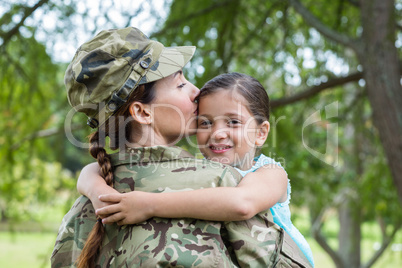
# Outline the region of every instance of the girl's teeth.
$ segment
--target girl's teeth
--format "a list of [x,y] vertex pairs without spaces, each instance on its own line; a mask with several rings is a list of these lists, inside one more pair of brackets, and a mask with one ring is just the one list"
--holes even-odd
[[230,146],[220,147],[216,147],[212,146],[212,149],[217,150],[221,150],[230,148]]

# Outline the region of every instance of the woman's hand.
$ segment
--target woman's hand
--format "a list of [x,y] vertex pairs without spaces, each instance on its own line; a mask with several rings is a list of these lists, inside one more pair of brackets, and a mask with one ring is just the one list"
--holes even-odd
[[132,192],[120,194],[121,193],[115,194],[113,193],[99,196],[99,202],[110,204],[101,208],[96,210],[97,215],[102,218],[102,223],[106,224],[110,224],[115,222],[119,225],[134,224],[142,222],[154,216],[152,206],[152,193],[148,193],[139,191],[132,191]]

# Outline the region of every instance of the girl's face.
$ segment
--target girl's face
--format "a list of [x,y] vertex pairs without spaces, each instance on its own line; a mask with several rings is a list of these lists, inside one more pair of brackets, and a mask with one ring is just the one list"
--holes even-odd
[[[230,90],[221,89],[200,99],[199,108],[197,139],[201,153],[208,159],[240,168],[246,170],[252,167],[256,146],[262,146],[267,136],[270,124],[266,121],[259,126],[247,107],[247,101],[240,95]],[[262,124],[266,127],[261,130]]]
[[153,120],[152,124],[155,130],[155,134],[165,140],[167,144],[175,143],[184,136],[189,135],[194,135],[196,131],[197,104],[194,102],[199,93],[199,89],[196,87],[185,78],[181,70],[173,74],[156,82],[155,87],[156,96],[150,105],[153,115]]

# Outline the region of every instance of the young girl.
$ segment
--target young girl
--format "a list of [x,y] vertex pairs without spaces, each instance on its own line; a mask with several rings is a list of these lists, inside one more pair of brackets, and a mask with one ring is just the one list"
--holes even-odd
[[290,235],[306,256],[310,263],[314,266],[311,249],[303,236],[293,225],[290,218],[289,202],[290,198],[290,184],[286,173],[280,164],[272,159],[262,154],[255,156],[257,151],[265,142],[269,131],[269,98],[263,86],[255,79],[247,75],[236,73],[228,73],[216,77],[205,84],[201,91],[199,98],[199,110],[197,139],[200,150],[205,157],[210,160],[234,166],[244,177],[237,187],[222,187],[180,192],[171,192],[165,188],[163,193],[148,193],[136,191],[124,194],[116,193],[109,187],[105,187],[104,179],[94,174],[99,169],[96,164],[88,165],[81,174],[78,183],[78,190],[93,201],[97,215],[103,218],[103,223],[133,224],[141,222],[151,217],[159,217],[178,218],[187,217],[207,220],[226,221],[236,221],[250,218],[259,212],[270,208],[275,222]]

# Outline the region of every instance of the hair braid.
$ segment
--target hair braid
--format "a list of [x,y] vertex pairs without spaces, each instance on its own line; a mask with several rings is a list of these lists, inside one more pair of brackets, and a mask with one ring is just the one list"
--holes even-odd
[[[102,243],[105,230],[100,218],[98,218],[96,222],[87,239],[83,249],[77,260],[77,268],[91,268],[95,267],[95,263],[97,258],[98,253]],[[109,186],[113,187],[113,177],[111,161],[109,156],[104,148],[105,144],[103,134],[103,139],[101,139],[100,130],[98,130],[90,135],[89,139],[90,143],[89,153],[96,159],[101,168],[101,175]]]
[[[107,135],[110,139],[109,147],[113,150],[119,149],[123,146],[125,146],[127,140],[129,141],[134,128],[135,121],[123,122],[122,126],[118,116],[122,116],[124,120],[130,117],[129,107],[133,101],[138,101],[145,104],[149,103],[155,98],[156,94],[154,89],[155,81],[144,85],[140,85],[130,96],[127,102],[117,111],[115,115],[106,121],[103,129],[109,130],[106,133],[100,128],[89,136],[90,147],[89,152],[97,161],[101,169],[101,175],[109,186],[113,187],[113,173],[110,156],[107,153],[105,149],[105,138]],[[103,240],[105,229],[99,217],[97,221],[89,234],[84,246],[76,262],[77,268],[94,268],[96,264],[97,259]],[[114,132],[109,129],[114,129]]]
[[[104,132],[100,133],[100,129],[90,135],[89,139],[90,143],[90,146],[89,151],[92,157],[93,157],[98,160],[97,161],[101,169],[101,175],[109,186],[113,186],[113,175],[111,161],[110,157],[107,153],[105,149],[104,150],[105,143],[104,136],[105,138]],[[101,137],[99,136],[103,136],[102,140],[100,139]],[[102,134],[104,135],[99,135]]]

